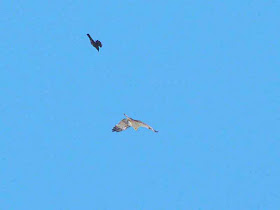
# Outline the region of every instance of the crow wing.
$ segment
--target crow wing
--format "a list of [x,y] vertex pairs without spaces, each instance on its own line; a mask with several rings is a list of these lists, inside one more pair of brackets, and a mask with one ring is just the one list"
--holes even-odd
[[97,46],[98,46],[102,47],[102,43],[98,40],[96,40],[96,42]]
[[87,34],[87,35],[90,40],[91,44],[95,42],[94,41],[90,35],[91,34]]

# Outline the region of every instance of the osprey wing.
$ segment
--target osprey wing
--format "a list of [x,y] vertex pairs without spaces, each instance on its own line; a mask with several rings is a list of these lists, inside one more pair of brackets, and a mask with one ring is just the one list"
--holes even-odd
[[153,129],[152,127],[147,124],[143,122],[138,120],[134,120],[135,122],[136,125],[137,123],[137,127],[144,127],[148,129],[153,131],[154,132],[158,132],[158,131]]
[[113,127],[112,132],[120,132],[124,130],[125,130],[131,126],[128,124],[128,120],[126,119],[122,119],[124,120],[121,120],[118,124]]

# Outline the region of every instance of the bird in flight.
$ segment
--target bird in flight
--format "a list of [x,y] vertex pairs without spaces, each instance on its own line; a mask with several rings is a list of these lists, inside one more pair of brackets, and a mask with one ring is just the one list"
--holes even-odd
[[127,117],[125,118],[118,123],[118,124],[113,127],[112,132],[120,132],[127,129],[127,128],[132,127],[137,131],[139,127],[144,127],[153,131],[154,132],[158,132],[148,125],[138,120],[135,120],[129,117],[125,114],[123,114]]
[[95,47],[99,52],[99,47],[102,47],[102,43],[98,40],[94,41],[90,35],[91,34],[87,34],[87,36],[88,36],[93,47]]

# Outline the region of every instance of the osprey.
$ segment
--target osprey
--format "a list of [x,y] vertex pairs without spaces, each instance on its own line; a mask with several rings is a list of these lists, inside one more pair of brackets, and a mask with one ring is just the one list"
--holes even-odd
[[87,36],[88,36],[93,47],[95,47],[99,52],[99,47],[102,47],[102,43],[98,40],[94,41],[88,33]]
[[135,119],[130,118],[125,114],[123,114],[127,117],[122,120],[116,125],[114,127],[112,130],[112,132],[120,132],[127,129],[127,128],[132,127],[137,131],[139,127],[144,127],[153,131],[154,132],[158,132],[148,125],[138,120],[133,120]]

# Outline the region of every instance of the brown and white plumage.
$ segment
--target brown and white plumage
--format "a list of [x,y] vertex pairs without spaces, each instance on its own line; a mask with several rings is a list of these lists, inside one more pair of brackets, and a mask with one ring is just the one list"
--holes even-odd
[[132,127],[137,131],[139,127],[144,127],[153,131],[154,132],[159,132],[155,130],[150,126],[146,124],[141,121],[137,120],[135,120],[129,117],[125,114],[123,114],[127,117],[122,120],[116,125],[114,127],[112,130],[114,132],[120,132],[127,129],[127,128]]
[[112,130],[114,132],[119,132],[125,130],[130,127],[128,124],[128,119],[125,119],[121,120],[117,125],[116,124]]
[[88,36],[93,47],[95,47],[99,52],[99,47],[102,47],[102,43],[98,40],[94,41],[90,35],[91,34],[87,34],[87,36]]

